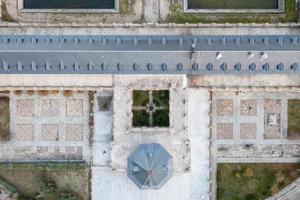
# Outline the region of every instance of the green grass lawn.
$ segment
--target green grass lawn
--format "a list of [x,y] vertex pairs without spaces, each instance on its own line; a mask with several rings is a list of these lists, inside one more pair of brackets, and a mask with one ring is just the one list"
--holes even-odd
[[288,138],[291,139],[300,138],[300,100],[296,99],[291,99],[289,100],[288,101]]
[[169,106],[169,91],[167,90],[154,90],[152,94],[153,94],[153,102],[156,106],[160,107],[161,106]]
[[146,106],[149,102],[149,90],[134,90],[133,93],[133,106]]
[[184,23],[280,23],[293,22],[297,22],[297,16],[296,9],[295,0],[285,0],[285,13],[183,13],[183,6],[181,1],[178,1],[170,6],[170,13],[167,18],[167,22]]
[[[169,127],[169,90],[134,90],[132,94],[133,101],[132,106],[133,106],[132,111],[133,116],[132,121],[132,125],[135,127]],[[156,109],[152,111],[148,110],[150,106],[149,105],[155,106]]]
[[300,170],[300,164],[218,164],[217,175],[217,200],[262,200],[276,193],[283,188],[300,176],[299,168]]
[[75,193],[82,199],[89,199],[89,169],[86,165],[81,163],[57,164],[51,163],[37,163],[35,164],[0,164],[0,179],[2,179],[11,185],[15,187],[17,191],[26,197],[26,199],[34,199],[38,193],[42,181],[49,180],[53,181],[56,185],[58,189],[58,192],[70,191]]

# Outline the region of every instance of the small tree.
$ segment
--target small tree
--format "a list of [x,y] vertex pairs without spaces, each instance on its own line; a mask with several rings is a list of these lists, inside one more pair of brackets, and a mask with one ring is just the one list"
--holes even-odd
[[39,194],[37,195],[36,199],[46,200],[50,200],[54,199],[56,192],[56,186],[54,182],[50,181],[43,181],[41,184],[40,191],[39,189]]
[[74,193],[70,192],[65,192],[61,193],[58,200],[79,200],[81,199],[77,197]]

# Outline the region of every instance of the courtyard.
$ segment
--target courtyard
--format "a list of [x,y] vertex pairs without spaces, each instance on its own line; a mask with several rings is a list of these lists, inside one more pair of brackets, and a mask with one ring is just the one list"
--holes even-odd
[[230,92],[213,92],[213,134],[216,139],[216,143],[218,151],[218,160],[221,162],[226,162],[242,160],[256,162],[262,161],[266,162],[277,161],[275,162],[295,161],[300,157],[300,144],[297,126],[295,126],[298,114],[297,109],[290,109],[291,106],[298,106],[296,103],[300,97],[299,93],[277,92],[270,93],[266,92],[261,93],[257,93],[238,91]]
[[[16,90],[0,94],[7,100],[1,102],[1,106],[6,107],[3,109],[9,109],[9,116],[6,112],[2,113],[6,118],[9,117],[9,130],[7,125],[1,135],[5,134],[5,138],[1,138],[1,146],[0,161],[21,161],[54,160],[89,160],[89,155],[87,154],[89,147],[88,143],[89,141],[89,95],[85,92],[62,91],[54,90],[50,91],[44,90],[39,90],[35,91],[31,90],[26,91]],[[8,119],[3,120],[7,121]]]
[[[129,76],[125,79],[120,76],[115,76],[115,87],[113,91],[105,90],[99,90],[96,95],[100,98],[95,99],[95,124],[93,145],[92,188],[93,200],[100,196],[105,196],[107,200],[112,200],[116,199],[121,200],[155,199],[159,200],[172,199],[184,200],[197,199],[208,199],[210,194],[209,171],[209,150],[208,107],[208,100],[209,96],[207,90],[193,89],[189,91],[183,85],[184,81],[182,76],[176,76],[171,79],[165,76]],[[173,157],[173,175],[169,181],[159,190],[141,190],[127,177],[127,158],[136,147],[140,144],[148,144],[150,143],[159,143]],[[133,123],[135,110],[146,112],[151,104],[156,110],[156,106],[169,113],[163,122],[167,120],[170,123],[161,125],[154,122],[157,116],[153,115],[153,124],[151,125],[149,118],[142,121],[141,126],[137,126]],[[106,105],[111,105],[110,109],[101,109],[103,103]],[[186,113],[193,113],[188,119]],[[191,123],[194,121],[202,121],[201,123]],[[102,122],[107,125],[105,127],[101,126]],[[202,106],[196,106],[200,101]],[[109,98],[113,93],[113,99]],[[202,130],[201,134],[196,130]],[[178,195],[174,196],[175,191]],[[162,118],[158,116],[159,121]]]

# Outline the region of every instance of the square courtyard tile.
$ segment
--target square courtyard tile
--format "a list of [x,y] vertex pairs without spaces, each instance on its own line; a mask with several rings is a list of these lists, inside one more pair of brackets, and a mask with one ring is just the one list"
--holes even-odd
[[18,99],[17,102],[17,116],[19,116],[30,117],[34,115],[34,100],[30,99]]
[[66,137],[68,141],[82,141],[83,137],[83,125],[81,124],[67,124],[67,135]]
[[83,114],[83,100],[81,99],[67,99],[66,102],[66,115],[69,117],[81,117]]
[[58,125],[48,124],[43,124],[42,127],[42,140],[45,141],[58,141],[59,137],[58,136]]
[[218,123],[217,126],[217,138],[220,139],[233,139],[233,123]]
[[241,123],[240,126],[240,138],[243,139],[256,139],[256,124],[254,123]]
[[33,141],[34,139],[34,125],[32,124],[17,124],[16,128],[16,132],[15,139],[18,141]]
[[58,116],[59,108],[58,104],[59,104],[58,100],[54,99],[45,99],[47,100],[42,100],[42,106],[41,104],[42,112],[42,116],[49,117]]
[[232,116],[233,114],[233,100],[231,99],[218,99],[217,102],[217,115],[220,116]]
[[240,112],[241,116],[256,116],[257,114],[257,100],[253,99],[247,99],[245,100],[241,100],[241,108],[240,106],[241,111]]

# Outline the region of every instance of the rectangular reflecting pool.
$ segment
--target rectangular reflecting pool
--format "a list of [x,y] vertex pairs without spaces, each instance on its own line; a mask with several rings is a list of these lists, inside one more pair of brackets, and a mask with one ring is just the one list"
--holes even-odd
[[28,9],[115,9],[115,0],[23,0],[23,8]]
[[278,9],[278,0],[187,0],[187,8],[190,9]]

